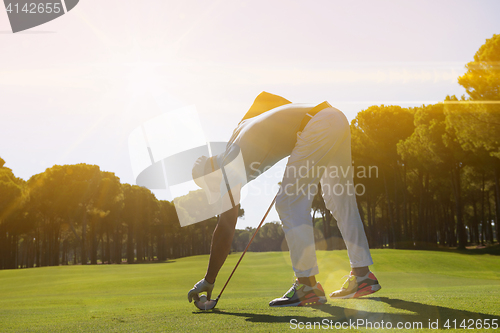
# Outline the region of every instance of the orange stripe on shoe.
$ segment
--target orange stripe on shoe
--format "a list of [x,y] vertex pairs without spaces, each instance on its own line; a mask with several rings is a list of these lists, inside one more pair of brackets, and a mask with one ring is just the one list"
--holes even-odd
[[358,292],[353,296],[354,298],[359,297],[373,293],[372,287],[370,286],[369,286],[362,289],[358,290]]
[[313,305],[318,304],[319,300],[319,299],[317,296],[316,298],[312,298],[307,300],[302,301],[298,306],[302,306]]

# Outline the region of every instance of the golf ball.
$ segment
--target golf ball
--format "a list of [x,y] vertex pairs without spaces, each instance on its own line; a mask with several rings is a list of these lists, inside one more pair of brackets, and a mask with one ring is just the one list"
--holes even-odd
[[199,297],[200,301],[198,302],[203,303],[207,302],[207,300],[208,300],[206,295],[200,295]]

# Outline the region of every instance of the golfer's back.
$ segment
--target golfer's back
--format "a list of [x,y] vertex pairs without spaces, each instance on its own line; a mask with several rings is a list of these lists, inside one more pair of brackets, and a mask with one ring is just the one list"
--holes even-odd
[[260,114],[251,118],[242,120],[234,131],[229,141],[225,154],[218,156],[222,165],[225,156],[232,156],[235,149],[240,149],[244,160],[248,182],[253,180],[268,168],[290,154],[294,147],[296,142],[296,136],[301,123],[305,116],[315,105],[313,104],[286,104]]

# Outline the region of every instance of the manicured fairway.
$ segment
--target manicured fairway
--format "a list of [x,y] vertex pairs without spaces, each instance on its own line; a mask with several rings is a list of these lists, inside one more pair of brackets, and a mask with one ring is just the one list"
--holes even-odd
[[[343,331],[358,331],[348,324],[361,320],[370,321],[374,326],[390,323],[395,327],[399,323],[410,325],[421,322],[425,331],[434,331],[428,329],[429,323],[438,320],[441,329],[448,319],[451,327],[464,323],[474,331],[499,332],[500,329],[484,329],[485,323],[500,325],[500,257],[486,254],[476,255],[445,252],[390,250],[373,250],[375,264],[372,268],[383,287],[381,291],[366,299],[330,301],[326,305],[313,308],[269,308],[267,304],[271,299],[282,295],[291,286],[293,279],[288,253],[247,253],[214,312],[201,312],[187,301],[187,292],[205,273],[208,255],[179,259],[167,263],[124,265],[73,266],[0,271],[0,332],[42,331],[47,332],[138,332],[165,331],[194,332],[241,331],[251,332],[304,331],[292,324],[321,322],[344,327]],[[339,289],[349,269],[346,251],[317,251],[321,273],[318,278],[327,292]],[[216,297],[240,255],[232,253],[221,272],[214,291]]]

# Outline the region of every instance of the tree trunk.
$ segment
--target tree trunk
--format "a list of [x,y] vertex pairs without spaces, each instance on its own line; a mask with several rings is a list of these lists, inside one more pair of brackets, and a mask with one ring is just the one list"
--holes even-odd
[[462,205],[461,191],[460,170],[458,165],[451,170],[451,174],[453,191],[455,198],[456,221],[458,244],[458,249],[463,250],[466,248],[467,241],[464,223],[463,224]]
[[88,218],[87,213],[85,210],[83,217],[82,224],[82,228],[81,247],[81,263],[82,265],[86,265],[88,260],[87,255],[87,249],[86,242],[87,236],[86,238],[87,228],[87,220]]
[[59,266],[60,262],[60,228],[59,224],[54,227],[54,245],[53,252],[54,250],[53,257],[53,265],[58,266]]
[[497,242],[500,242],[500,194],[500,190],[499,177],[500,179],[499,172],[500,168],[497,167],[494,174],[495,174],[495,188],[496,208],[495,224],[496,232],[496,236]]
[[398,171],[399,171],[397,166],[395,166],[394,169],[393,179],[394,181],[394,221],[393,221],[395,232],[394,238],[395,248],[400,248],[399,243],[403,238],[402,231],[402,227],[400,219],[399,205],[398,184]]
[[410,224],[409,226],[408,215],[408,198],[407,179],[406,162],[403,166],[403,215],[402,226],[403,224],[405,230],[405,234],[403,239],[408,243],[410,243],[411,239]]
[[136,257],[137,262],[143,262],[144,260],[144,236],[143,229],[141,228],[138,230],[136,230],[136,243],[137,259]]
[[429,238],[429,234],[432,227],[432,223],[431,218],[432,214],[430,213],[431,203],[429,191],[430,187],[429,182],[430,184],[430,177],[429,172],[426,172],[425,177],[424,197],[425,199],[423,224],[422,229],[422,239],[426,244],[426,248],[428,248]]
[[482,178],[481,199],[481,226],[482,224],[481,233],[481,244],[484,245],[486,241],[486,235],[487,231],[485,213],[485,201],[484,203],[485,195],[485,173],[483,170],[482,174]]
[[415,246],[415,225],[413,217],[412,210],[413,203],[411,199],[411,197],[408,201],[408,229],[410,233],[410,240],[413,246]]
[[371,213],[370,208],[371,210],[370,203],[370,198],[368,195],[366,198],[366,211],[367,221],[365,229],[366,234],[368,242],[371,248],[374,244],[373,243],[372,237],[371,220]]
[[134,234],[134,229],[132,224],[131,222],[128,226],[127,243],[127,263],[130,264],[134,263],[134,259],[135,255],[134,250],[134,244],[133,240]]
[[41,249],[40,238],[39,226],[37,226],[35,236],[35,251],[36,255],[35,256],[35,261],[36,267],[40,267],[41,265],[41,257],[40,253]]
[[6,240],[5,242],[6,235],[5,230],[4,232],[1,222],[0,224],[0,270],[5,268],[5,257],[6,253],[5,248]]
[[395,230],[394,225],[394,221],[392,213],[392,209],[389,194],[387,182],[386,177],[386,173],[384,170],[383,175],[384,184],[386,199],[387,210],[390,226],[390,232],[392,240],[392,247],[395,248],[396,240]]
[[49,237],[48,232],[49,234],[50,230],[46,222],[44,225],[46,230],[42,230],[42,238],[43,244],[42,242],[41,261],[41,266],[45,267],[50,265],[50,260],[49,262],[50,257],[48,255],[50,251],[49,242]]
[[494,237],[491,223],[493,215],[492,217],[492,215],[490,197],[490,191],[488,191],[486,192],[487,196],[487,200],[486,200],[488,208],[488,217],[486,226],[488,230],[488,242],[491,244],[493,244],[493,239]]
[[450,221],[449,228],[450,226],[450,231],[451,243],[450,241],[451,246],[456,247],[458,244],[458,235],[456,223],[457,218],[456,216],[456,212],[457,212],[452,202],[450,205]]
[[111,264],[111,253],[110,255],[111,249],[110,245],[109,228],[106,232],[106,243],[105,248],[103,243],[103,247],[104,251],[103,259],[103,263],[106,262],[108,263],[106,264]]
[[19,254],[19,238],[17,234],[14,234],[13,237],[13,268],[18,269],[19,267],[19,262],[18,258]]
[[62,246],[62,255],[61,264],[64,265],[68,265],[69,251],[68,240],[64,240]]
[[78,262],[77,257],[77,253],[78,243],[76,239],[75,240],[73,243],[73,263],[75,266]]
[[118,228],[117,228],[114,239],[115,251],[115,263],[117,264],[121,264],[122,262],[123,239],[123,235]]
[[97,241],[96,228],[97,220],[98,218],[94,216],[91,217],[91,222],[89,227],[89,231],[90,235],[89,234],[90,240],[90,260],[92,265],[96,265],[97,263]]
[[474,198],[472,203],[473,209],[473,215],[472,222],[469,229],[470,241],[473,243],[479,244],[479,226],[477,208],[476,200]]
[[418,216],[418,220],[416,224],[416,238],[417,248],[421,248],[423,240],[424,216],[424,197],[425,199],[424,190],[424,184],[423,173],[419,172],[418,176],[419,190],[419,197]]

